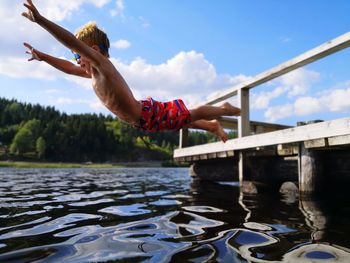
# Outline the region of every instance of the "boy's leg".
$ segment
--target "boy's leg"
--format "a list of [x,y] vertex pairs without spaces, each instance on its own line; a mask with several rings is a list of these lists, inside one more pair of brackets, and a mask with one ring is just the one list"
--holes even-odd
[[206,120],[210,120],[221,116],[239,116],[241,111],[240,109],[233,106],[230,103],[226,102],[220,106],[203,105],[198,107],[194,109],[190,109],[189,111],[191,115],[192,121],[202,120],[202,119]]
[[220,123],[216,120],[211,120],[211,121],[201,119],[203,120],[198,120],[193,122],[192,121],[188,128],[200,129],[205,130],[212,133],[216,135],[224,142],[225,142],[228,140],[228,136],[227,134],[222,127]]

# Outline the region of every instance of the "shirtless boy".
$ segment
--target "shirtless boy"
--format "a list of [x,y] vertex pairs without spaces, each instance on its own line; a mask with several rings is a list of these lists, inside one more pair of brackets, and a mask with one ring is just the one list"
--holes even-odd
[[51,56],[35,49],[28,43],[23,44],[29,50],[25,53],[31,54],[29,61],[35,60],[44,61],[50,65],[66,73],[92,79],[92,85],[96,94],[104,105],[120,119],[142,130],[152,132],[164,130],[178,130],[184,127],[206,130],[215,134],[224,142],[229,138],[220,124],[215,118],[222,116],[236,116],[240,115],[240,109],[235,107],[228,103],[218,106],[203,105],[193,109],[188,110],[181,99],[168,102],[158,102],[149,97],[143,101],[136,100],[126,82],[110,60],[108,51],[110,44],[107,35],[93,23],[88,23],[79,31],[75,35],[44,17],[39,12],[31,0],[27,0],[24,5],[28,10],[22,13],[23,16],[36,23],[45,29],[51,34],[60,42],[74,53],[78,66],[68,61]]

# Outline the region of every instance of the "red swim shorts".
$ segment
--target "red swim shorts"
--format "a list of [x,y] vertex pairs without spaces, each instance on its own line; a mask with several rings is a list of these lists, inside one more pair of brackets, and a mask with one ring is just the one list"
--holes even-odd
[[168,130],[178,130],[185,126],[189,125],[191,121],[191,116],[183,101],[179,99],[167,102],[161,102],[154,100],[150,97],[147,97],[146,100],[141,100],[142,106],[142,110],[138,128],[142,130],[150,132],[154,132]]

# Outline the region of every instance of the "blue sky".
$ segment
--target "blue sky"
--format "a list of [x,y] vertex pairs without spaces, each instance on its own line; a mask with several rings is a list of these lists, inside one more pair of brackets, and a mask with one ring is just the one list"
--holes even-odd
[[[217,92],[222,91],[332,39],[350,31],[350,2],[346,0],[329,1],[273,0],[258,1],[212,0],[80,0],[70,1],[48,0],[34,0],[40,13],[73,32],[88,21],[94,21],[108,33],[112,46],[110,52],[112,61],[125,78],[137,98],[150,96],[163,101],[181,97],[190,106],[203,102]],[[0,96],[21,101],[53,106],[66,113],[109,113],[99,102],[87,80],[65,75],[41,62],[27,62],[28,57],[22,44],[25,40],[41,51],[70,60],[71,53],[42,29],[19,15],[24,9],[20,0],[0,0],[0,12],[3,22],[0,30],[2,37],[0,44]],[[251,119],[292,125],[301,120],[321,119],[325,120],[350,116],[350,49],[346,49],[328,57],[251,90]],[[235,103],[234,97],[230,102]]]

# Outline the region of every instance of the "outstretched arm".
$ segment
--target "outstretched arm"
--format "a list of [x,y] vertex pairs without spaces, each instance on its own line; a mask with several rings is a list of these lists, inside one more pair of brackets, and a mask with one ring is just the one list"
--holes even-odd
[[27,12],[23,12],[22,15],[27,18],[31,21],[37,23],[45,29],[50,33],[60,42],[69,49],[74,51],[85,57],[97,65],[103,56],[90,47],[80,40],[78,39],[70,32],[56,24],[42,16],[34,5],[32,0],[28,0],[24,5],[28,10]]
[[74,64],[66,60],[57,58],[44,53],[34,48],[29,44],[28,43],[24,43],[24,47],[28,48],[27,54],[31,54],[32,57],[27,60],[29,61],[36,60],[45,62],[59,70],[68,74],[70,74],[88,78],[92,77],[84,70],[79,66],[77,66]]

